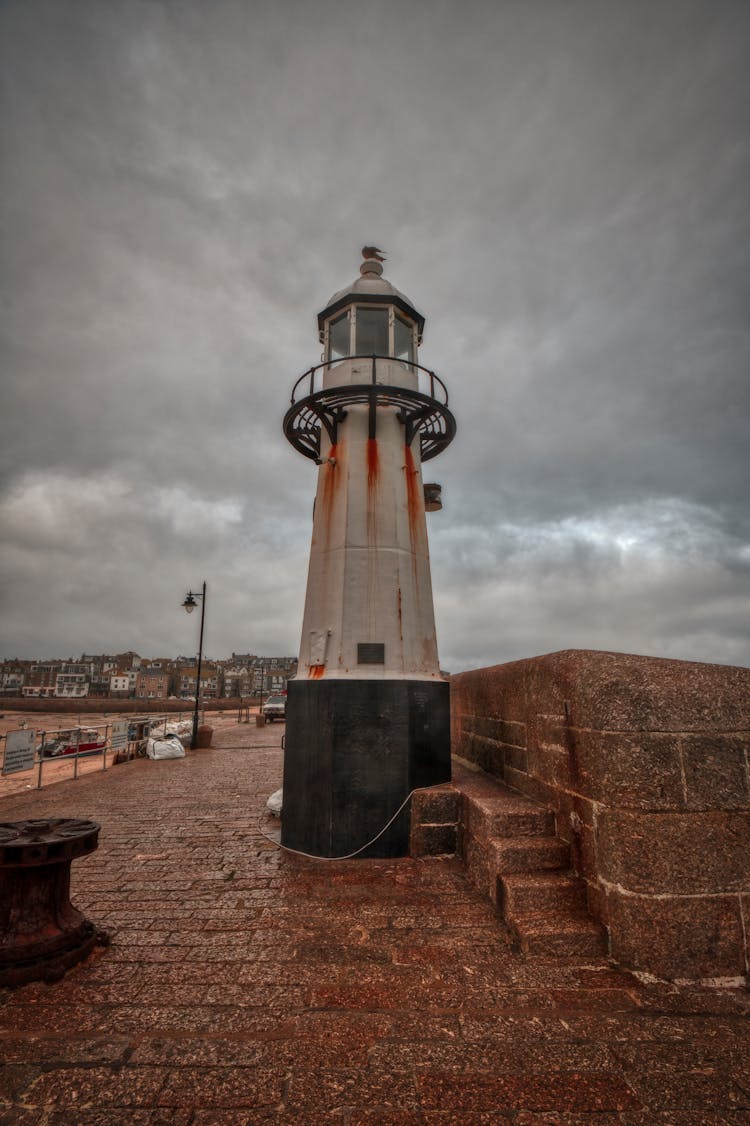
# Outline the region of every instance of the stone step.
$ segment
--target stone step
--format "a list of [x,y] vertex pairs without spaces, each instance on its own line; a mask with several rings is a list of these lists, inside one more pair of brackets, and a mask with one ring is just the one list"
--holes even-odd
[[570,865],[570,849],[567,843],[553,836],[542,836],[538,837],[520,836],[522,837],[493,838],[488,843],[490,861],[497,874],[506,874],[537,871],[549,869],[568,869]]
[[487,839],[502,837],[529,837],[541,835],[549,835],[554,832],[554,816],[551,811],[540,805],[508,791],[500,791],[492,795],[467,793],[463,795],[461,814],[463,832],[470,836]]
[[555,814],[540,803],[508,789],[483,773],[458,770],[454,777],[454,784],[460,795],[458,845],[469,879],[494,902],[521,950],[530,956],[547,957],[599,957],[607,952],[606,930],[588,914],[583,881],[570,871],[570,850],[567,844],[555,836]]
[[555,910],[522,913],[506,920],[521,950],[528,955],[556,957],[595,957],[607,953],[606,931],[601,925],[585,913],[579,912],[566,913]]
[[582,881],[573,875],[555,871],[549,872],[516,873],[499,875],[497,881],[497,902],[507,919],[521,914],[555,910],[563,913],[578,912],[585,913],[585,893]]
[[458,851],[457,837],[460,803],[460,791],[449,782],[438,786],[419,789],[412,793],[410,815],[410,855],[414,857],[453,855]]

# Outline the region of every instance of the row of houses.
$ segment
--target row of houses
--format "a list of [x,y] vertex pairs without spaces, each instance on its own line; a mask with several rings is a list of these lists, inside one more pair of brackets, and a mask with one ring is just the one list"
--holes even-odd
[[[101,697],[148,699],[172,698],[195,699],[198,673],[195,657],[146,659],[133,652],[116,655],[82,655],[80,659],[35,661],[9,660],[0,663],[0,696],[72,698]],[[217,661],[202,661],[199,692],[204,699],[252,696],[282,691],[296,671],[296,658],[233,653],[231,658]]]

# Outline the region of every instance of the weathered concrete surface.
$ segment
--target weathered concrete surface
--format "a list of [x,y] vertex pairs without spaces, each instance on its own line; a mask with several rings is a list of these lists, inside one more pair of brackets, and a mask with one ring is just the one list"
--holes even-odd
[[608,926],[611,955],[625,964],[668,978],[743,977],[750,968],[748,897],[750,893],[750,669],[587,651],[562,652],[462,674],[452,678],[452,751],[502,779],[510,787],[539,800],[555,811],[557,834],[572,845],[576,870],[586,879],[590,911]]
[[[262,837],[258,828],[264,801],[281,780],[280,728],[218,730],[218,745],[176,761],[138,761],[0,802],[0,819],[71,815],[93,817],[102,824],[98,853],[73,867],[72,899],[94,922],[112,932],[113,944],[53,986],[33,985],[0,995],[0,1123],[57,1126],[141,1126],[159,1123],[228,1126],[261,1122],[394,1126],[498,1123],[699,1124],[747,1122],[750,1109],[750,1043],[746,992],[648,985],[596,958],[549,960],[515,954],[489,902],[471,887],[458,860],[321,862],[285,855]],[[437,804],[435,818],[451,814]]]

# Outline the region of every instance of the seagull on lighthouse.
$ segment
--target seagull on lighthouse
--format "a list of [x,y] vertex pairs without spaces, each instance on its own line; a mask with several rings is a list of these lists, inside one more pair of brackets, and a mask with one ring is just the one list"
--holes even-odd
[[361,252],[364,259],[373,259],[379,262],[383,262],[386,260],[386,256],[384,252],[375,246],[364,246]]

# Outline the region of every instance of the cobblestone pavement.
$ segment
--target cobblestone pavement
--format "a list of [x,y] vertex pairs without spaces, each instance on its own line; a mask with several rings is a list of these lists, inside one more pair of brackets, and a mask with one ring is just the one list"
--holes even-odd
[[230,1126],[255,1122],[377,1124],[571,1123],[698,1124],[750,1122],[750,1046],[747,991],[650,986],[601,962],[545,961],[516,954],[489,904],[471,889],[456,859],[321,862],[284,854],[259,833],[265,799],[281,783],[280,727],[222,727],[216,747],[177,761],[139,761],[0,801],[0,821],[47,815],[92,817],[103,825],[98,852],[73,864],[72,899],[91,920],[110,931],[113,943],[54,985],[36,984],[0,994],[0,1122],[122,1126],[161,1123]]

